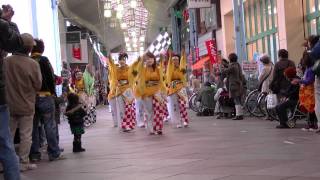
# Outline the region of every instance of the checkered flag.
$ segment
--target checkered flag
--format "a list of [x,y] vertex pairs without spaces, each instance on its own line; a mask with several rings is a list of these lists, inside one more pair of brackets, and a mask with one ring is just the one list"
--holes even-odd
[[171,39],[168,33],[169,32],[161,32],[157,37],[155,41],[152,43],[148,49],[148,51],[152,53],[156,56],[158,56],[163,52],[167,51],[171,43]]

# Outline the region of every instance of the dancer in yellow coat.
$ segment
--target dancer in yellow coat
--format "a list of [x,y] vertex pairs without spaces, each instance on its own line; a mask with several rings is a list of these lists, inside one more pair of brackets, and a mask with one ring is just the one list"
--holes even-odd
[[169,115],[172,122],[177,128],[186,127],[190,126],[189,125],[188,115],[187,112],[186,107],[187,99],[188,99],[185,87],[186,87],[186,56],[184,51],[183,49],[181,60],[179,55],[173,55],[171,58],[171,54],[169,60],[167,67],[166,76],[166,82],[168,90],[167,92],[168,96],[168,99]]
[[111,105],[112,110],[112,114],[114,122],[114,127],[119,127],[125,132],[129,132],[134,129],[135,125],[135,116],[133,100],[134,100],[132,92],[130,79],[129,75],[129,71],[130,67],[126,63],[127,58],[128,60],[128,56],[125,52],[119,55],[119,63],[120,64],[116,65],[111,57],[109,57],[108,65],[109,69],[109,74],[110,92],[108,96],[109,101]]
[[162,63],[160,63],[160,67],[158,67],[156,61],[155,56],[149,52],[144,56],[145,62],[144,64],[140,58],[139,62],[140,62],[136,70],[137,74],[137,87],[141,93],[142,97],[143,105],[144,112],[146,116],[146,123],[147,129],[150,135],[157,134],[162,136],[163,122],[163,109],[162,111],[164,101],[161,93],[164,92],[163,73],[162,69],[160,70]]

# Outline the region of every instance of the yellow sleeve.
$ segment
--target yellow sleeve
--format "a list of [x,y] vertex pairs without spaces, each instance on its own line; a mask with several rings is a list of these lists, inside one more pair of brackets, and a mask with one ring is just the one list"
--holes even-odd
[[161,92],[165,92],[166,91],[164,79],[164,74],[163,69],[164,71],[163,67],[164,68],[163,64],[163,60],[161,56],[160,58],[159,67],[160,81],[160,88]]
[[139,57],[133,64],[129,66],[129,70],[128,74],[129,72],[128,78],[130,86],[131,87],[133,87],[135,83],[139,71],[137,70],[140,68],[141,62],[141,58]]
[[172,60],[172,56],[170,55],[167,67],[166,74],[166,83],[169,87],[170,85],[170,84],[172,80],[172,76],[174,69],[174,65]]
[[181,77],[181,81],[182,81],[184,86],[188,85],[186,84],[187,82],[186,78],[187,62],[186,53],[184,52],[182,52],[180,62],[180,72],[182,72],[183,76]]
[[114,92],[117,86],[117,68],[112,58],[109,58],[108,62],[109,74],[109,81],[111,94],[113,94],[113,90]]

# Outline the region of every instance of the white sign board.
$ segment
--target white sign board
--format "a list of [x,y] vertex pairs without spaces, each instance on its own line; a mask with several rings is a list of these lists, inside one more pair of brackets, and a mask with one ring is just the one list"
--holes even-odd
[[211,0],[188,0],[188,7],[189,9],[196,8],[207,8],[211,7]]
[[251,62],[245,61],[243,62],[242,63],[242,68],[245,73],[256,73],[258,70],[258,66],[257,62]]

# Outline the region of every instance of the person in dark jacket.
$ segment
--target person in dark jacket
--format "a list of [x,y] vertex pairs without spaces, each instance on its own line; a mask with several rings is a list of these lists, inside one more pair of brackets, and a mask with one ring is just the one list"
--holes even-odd
[[73,152],[76,153],[80,152],[84,152],[85,150],[86,149],[82,148],[82,144],[81,137],[83,133],[84,135],[84,117],[85,117],[87,113],[86,112],[82,107],[82,105],[79,101],[79,97],[77,94],[71,93],[68,96],[68,104],[67,106],[65,115],[68,117],[68,120],[72,134],[74,135],[73,148]]
[[283,97],[287,91],[288,87],[290,86],[290,82],[284,77],[284,70],[287,68],[291,67],[295,68],[295,66],[294,62],[288,59],[289,55],[287,50],[283,49],[280,49],[278,52],[279,61],[275,64],[273,72],[273,78],[270,84],[270,90],[274,93],[278,95],[279,97]]
[[280,125],[279,125],[275,128],[281,128],[279,129],[285,128],[289,128],[287,124],[288,119],[287,110],[290,109],[295,109],[293,108],[297,105],[299,98],[299,90],[300,88],[299,83],[295,83],[295,81],[293,80],[300,79],[296,74],[296,68],[292,67],[288,67],[290,68],[286,68],[284,72],[284,75],[290,83],[287,89],[287,90],[284,94],[284,102],[276,106],[276,111],[279,118]]
[[200,102],[202,108],[202,112],[199,112],[197,115],[201,116],[202,115],[206,116],[215,114],[214,113],[214,105],[215,107],[214,100],[215,90],[211,87],[211,83],[209,82],[205,82],[203,87],[200,89],[199,94],[197,97],[196,101],[199,102]]
[[221,72],[227,75],[228,83],[228,90],[230,94],[230,97],[234,99],[234,101],[236,112],[236,117],[232,119],[234,120],[243,120],[243,103],[242,99],[243,95],[245,92],[245,84],[244,86],[245,79],[243,75],[241,66],[240,65],[237,61],[238,61],[238,57],[235,53],[232,53],[229,55],[230,65]]
[[33,141],[30,154],[30,159],[33,161],[39,161],[41,158],[40,148],[39,131],[39,124],[43,124],[45,129],[48,146],[47,150],[50,161],[58,160],[63,158],[61,154],[61,149],[59,148],[57,136],[57,125],[55,121],[55,104],[54,99],[56,96],[55,83],[55,76],[52,67],[48,58],[42,55],[45,49],[43,40],[35,39],[36,44],[33,48],[31,57],[39,63],[42,75],[42,82],[41,89],[38,93],[36,100],[36,109],[33,128],[33,136],[32,141]]
[[[0,162],[3,166],[4,174],[4,179],[16,180],[20,180],[20,172],[18,160],[13,144],[11,134],[10,136],[9,121],[9,112],[6,100],[5,87],[5,82],[3,68],[3,60],[4,56],[3,53],[0,53],[0,119],[1,123],[0,128]],[[5,19],[1,18],[0,19],[0,52],[14,52],[18,50],[23,47],[23,42],[18,32],[11,28],[8,22]],[[4,12],[0,11],[0,17],[2,17],[6,16],[8,12],[4,10]]]

